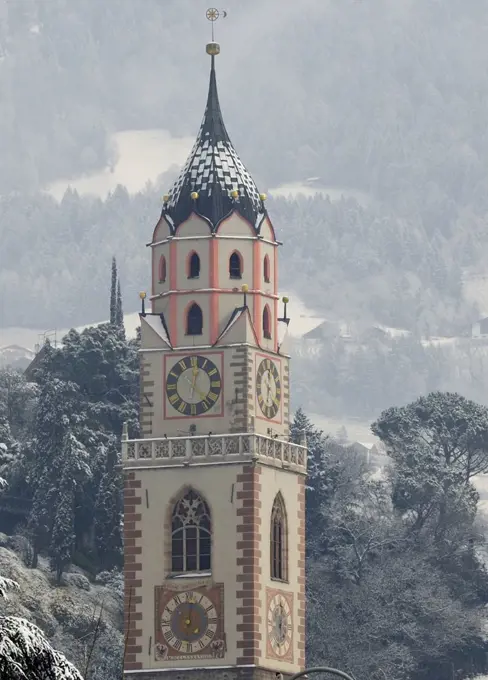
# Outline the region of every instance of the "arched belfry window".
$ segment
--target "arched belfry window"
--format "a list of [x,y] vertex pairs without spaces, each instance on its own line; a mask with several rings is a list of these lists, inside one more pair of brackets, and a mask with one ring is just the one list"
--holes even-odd
[[271,282],[270,281],[270,262],[269,257],[267,254],[264,258],[263,267],[263,271],[264,281],[267,283]]
[[271,529],[270,544],[271,566],[271,578],[286,581],[288,577],[287,527],[286,512],[282,495],[278,493],[274,500],[271,516]]
[[173,509],[171,527],[171,572],[192,572],[209,571],[211,567],[211,517],[209,507],[203,498],[194,489],[189,489],[176,503]]
[[242,276],[242,261],[241,257],[239,253],[235,251],[231,255],[229,259],[229,272],[230,278],[235,279],[240,279]]
[[265,339],[271,339],[271,316],[270,311],[268,305],[265,305],[263,312],[263,335]]
[[188,278],[199,278],[200,274],[200,259],[197,253],[193,252],[189,257],[188,268]]
[[201,335],[203,331],[203,314],[201,309],[199,305],[194,302],[189,308],[187,313],[186,326],[186,335]]
[[165,282],[166,280],[166,259],[164,255],[163,254],[160,258],[159,263],[159,282]]

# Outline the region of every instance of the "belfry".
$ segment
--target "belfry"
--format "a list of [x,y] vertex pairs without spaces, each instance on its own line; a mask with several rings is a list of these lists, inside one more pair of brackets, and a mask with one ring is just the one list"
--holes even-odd
[[164,197],[162,211],[151,238],[152,287],[147,304],[142,293],[140,368],[141,372],[140,419],[142,439],[129,439],[125,430],[121,441],[124,473],[125,679],[143,680],[272,680],[281,672],[285,677],[305,668],[305,442],[291,443],[289,433],[289,357],[286,353],[287,313],[278,296],[278,246],[275,231],[266,209],[266,195],[260,192],[232,146],[223,120],[217,90],[215,62],[221,48],[214,41],[206,46],[211,62],[207,105],[197,138],[181,174]]

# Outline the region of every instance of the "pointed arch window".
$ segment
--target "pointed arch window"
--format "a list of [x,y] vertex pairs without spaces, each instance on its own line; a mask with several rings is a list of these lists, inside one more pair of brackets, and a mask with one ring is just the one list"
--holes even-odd
[[171,527],[171,572],[194,572],[209,571],[211,567],[211,519],[210,510],[205,500],[194,489],[189,489],[175,504],[172,512]]
[[235,250],[231,255],[229,259],[229,274],[231,279],[238,279],[242,278],[242,269],[243,271],[242,263],[242,259],[240,254]]
[[203,331],[203,314],[201,309],[199,305],[194,302],[189,308],[187,313],[186,326],[186,335],[201,335]]
[[285,505],[281,493],[278,493],[274,500],[271,516],[271,529],[270,544],[271,566],[271,578],[286,581],[288,577],[287,523]]
[[268,305],[265,305],[263,312],[263,335],[265,339],[271,339],[271,314]]
[[263,271],[264,281],[267,283],[271,282],[270,281],[270,260],[268,255],[265,255],[263,263]]
[[161,255],[159,262],[159,282],[165,282],[166,280],[166,259],[164,255]]
[[189,256],[188,265],[188,278],[192,279],[195,278],[199,278],[201,265],[199,256],[195,251]]

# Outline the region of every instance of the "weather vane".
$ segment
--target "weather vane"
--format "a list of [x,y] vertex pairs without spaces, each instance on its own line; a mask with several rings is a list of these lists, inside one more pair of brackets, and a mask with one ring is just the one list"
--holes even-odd
[[211,36],[212,38],[212,42],[214,42],[214,24],[220,17],[224,18],[227,16],[227,12],[223,10],[221,11],[215,8],[209,8],[206,12],[206,18],[211,22],[212,32]]

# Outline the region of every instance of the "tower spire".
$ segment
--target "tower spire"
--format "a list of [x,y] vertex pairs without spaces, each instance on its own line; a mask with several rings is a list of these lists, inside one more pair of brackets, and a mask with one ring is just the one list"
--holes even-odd
[[[163,214],[170,218],[175,229],[194,212],[208,220],[214,230],[222,219],[236,211],[256,227],[258,215],[264,211],[263,201],[264,195],[260,195],[252,178],[235,151],[225,127],[219,101],[215,65],[215,58],[220,52],[220,45],[213,41],[206,45],[206,52],[211,56],[209,87],[205,112],[196,141],[182,171],[165,199]],[[213,23],[219,15],[218,10],[210,9],[207,13],[207,17]]]

